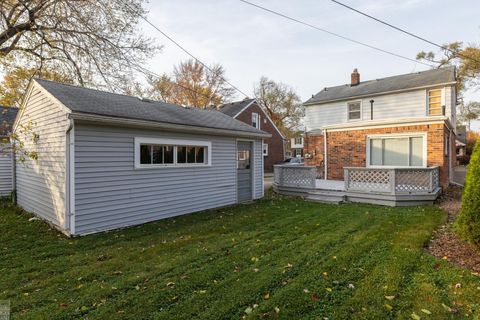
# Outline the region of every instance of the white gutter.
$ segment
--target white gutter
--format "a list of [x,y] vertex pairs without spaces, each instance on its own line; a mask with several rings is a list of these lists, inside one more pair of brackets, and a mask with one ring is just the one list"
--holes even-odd
[[66,184],[66,188],[68,188],[68,203],[66,210],[68,216],[69,226],[69,231],[70,235],[75,235],[75,147],[74,143],[75,139],[74,132],[74,120],[70,118],[70,124],[66,132],[66,136],[67,134],[70,139],[66,142],[68,150],[68,172]]
[[268,133],[258,133],[243,131],[202,127],[175,124],[133,119],[121,118],[106,116],[89,114],[73,113],[68,114],[70,119],[80,120],[105,124],[147,128],[153,128],[162,129],[170,131],[185,132],[204,134],[215,135],[238,137],[263,138],[268,138],[272,135]]
[[[430,117],[414,118],[390,119],[380,120],[371,121],[373,120],[350,122],[352,123],[343,123],[324,126],[317,130],[340,130],[357,129],[363,127],[367,128],[374,127],[382,127],[390,125],[395,126],[402,126],[414,124],[419,125],[424,124],[428,124],[443,123],[448,119],[448,124],[451,129],[449,118],[445,116],[434,116]],[[315,132],[315,129],[311,131]]]

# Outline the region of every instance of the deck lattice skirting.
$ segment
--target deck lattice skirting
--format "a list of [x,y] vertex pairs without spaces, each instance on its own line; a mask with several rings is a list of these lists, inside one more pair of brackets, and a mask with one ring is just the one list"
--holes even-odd
[[310,200],[339,203],[344,202],[362,202],[395,206],[424,204],[433,202],[441,192],[439,184],[439,167],[415,168],[356,168],[348,167],[344,168],[344,181],[321,180],[317,178],[316,167],[310,166],[300,166],[276,165],[274,169],[274,190],[280,194],[302,196]]

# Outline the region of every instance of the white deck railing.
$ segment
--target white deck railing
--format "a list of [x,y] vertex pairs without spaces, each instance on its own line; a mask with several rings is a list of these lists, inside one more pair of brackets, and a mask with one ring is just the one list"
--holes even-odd
[[405,194],[428,193],[436,192],[439,187],[439,167],[415,168],[372,168],[348,167],[344,170],[345,191],[373,192],[378,192],[390,194]]
[[314,189],[316,185],[317,168],[313,166],[305,166],[283,165],[274,165],[274,183],[279,186],[286,187],[290,187],[309,188]]

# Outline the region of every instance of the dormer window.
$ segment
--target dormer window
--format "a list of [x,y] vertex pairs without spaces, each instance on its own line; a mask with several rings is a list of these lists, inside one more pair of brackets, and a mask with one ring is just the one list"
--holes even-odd
[[432,90],[428,91],[428,114],[431,116],[439,116],[443,114],[443,109],[441,101],[441,89],[436,89],[438,90]]
[[354,102],[348,102],[347,105],[347,113],[348,121],[356,120],[360,120],[361,118],[361,101],[356,101]]

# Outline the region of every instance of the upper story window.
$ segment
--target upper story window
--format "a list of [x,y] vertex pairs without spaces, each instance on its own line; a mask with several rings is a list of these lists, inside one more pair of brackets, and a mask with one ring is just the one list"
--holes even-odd
[[179,166],[183,167],[196,166],[206,166],[210,165],[211,159],[211,142],[169,139],[143,138],[135,138],[135,168],[148,168],[171,167]]
[[361,101],[356,101],[354,102],[348,102],[347,105],[347,113],[348,121],[355,120],[360,120],[361,118]]
[[256,113],[252,113],[252,126],[258,129],[260,129],[260,118],[259,114]]
[[443,109],[441,101],[442,94],[442,90],[440,89],[436,89],[438,90],[432,90],[428,91],[428,113],[430,116],[434,116],[443,115]]
[[297,137],[295,138],[294,139],[294,144],[297,145],[302,145],[303,143],[303,137]]

